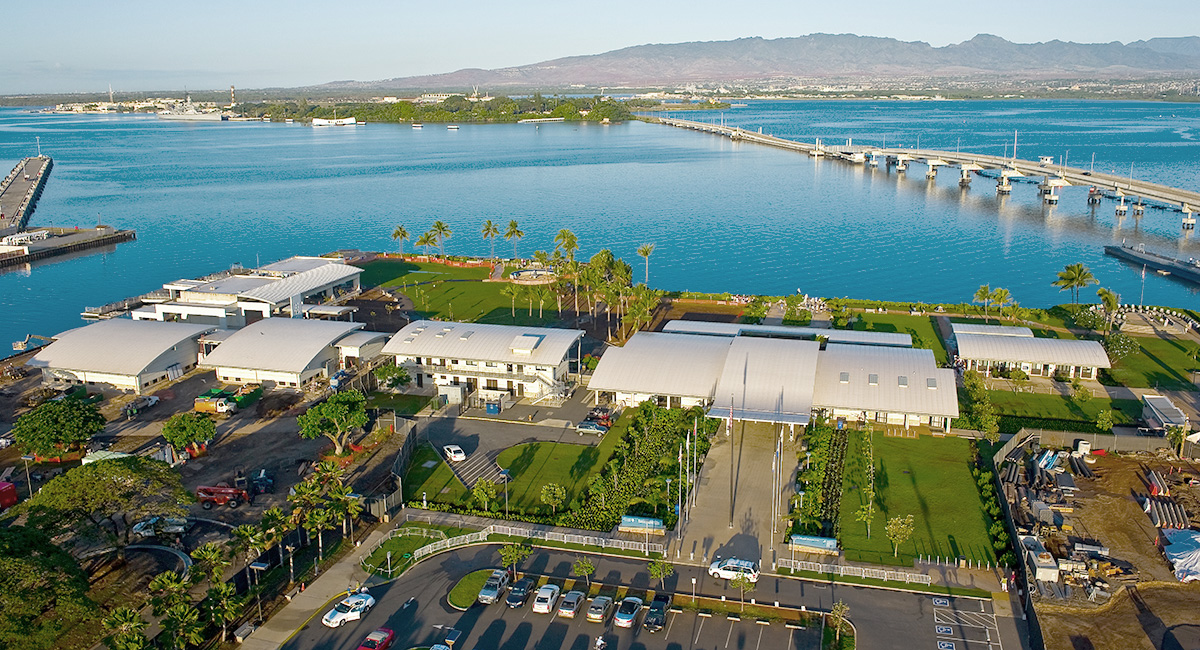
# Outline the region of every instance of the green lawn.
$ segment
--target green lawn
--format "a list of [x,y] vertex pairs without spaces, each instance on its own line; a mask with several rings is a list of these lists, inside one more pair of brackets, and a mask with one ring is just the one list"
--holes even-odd
[[1111,400],[1105,397],[1094,397],[1081,405],[1065,396],[1046,394],[1022,393],[1000,390],[988,391],[990,399],[1000,415],[1086,421],[1093,422],[1101,410],[1112,410],[1115,424],[1131,424],[1140,414],[1142,409],[1140,400],[1124,399]]
[[[409,535],[403,535],[388,539],[367,559],[367,563],[382,569],[387,569],[387,554],[391,551],[393,573],[410,562],[411,557],[405,558],[418,549],[436,541],[437,536]],[[434,529],[439,530],[449,538],[473,532],[475,530],[431,525],[409,522],[399,528],[411,528]]]
[[1155,337],[1130,337],[1141,346],[1139,351],[1120,360],[1108,373],[1121,385],[1136,388],[1157,388],[1167,390],[1195,390],[1195,386],[1191,383],[1191,370],[1200,368],[1200,364],[1192,360],[1187,354],[1195,345],[1179,341],[1166,340]]
[[[963,556],[976,561],[994,562],[995,558],[986,528],[986,519],[970,469],[971,459],[967,440],[921,436],[915,439],[888,437],[879,432],[872,435],[876,470],[876,513],[868,540],[865,524],[856,520],[856,514],[862,502],[862,492],[859,488],[865,481],[864,464],[853,460],[863,457],[861,433],[851,432],[846,456],[841,513],[841,542],[847,560],[904,566],[911,566],[916,555],[951,557]],[[912,538],[900,545],[899,557],[894,558],[885,530],[886,519],[914,514],[915,524]]]
[[424,263],[382,259],[368,262],[361,265],[364,270],[360,280],[362,287],[394,287],[421,282],[452,279],[483,280],[490,276],[490,269],[483,267],[462,268],[433,263]]
[[493,569],[483,569],[467,574],[449,592],[448,599],[451,606],[464,610],[470,607],[475,603],[480,591],[492,573]]
[[853,329],[858,330],[907,333],[912,336],[914,347],[933,350],[936,359],[939,364],[945,364],[948,358],[945,346],[937,330],[936,324],[933,316],[916,316],[901,314],[889,314],[859,313],[852,321]]
[[532,306],[527,298],[518,298],[514,309],[512,299],[500,293],[509,283],[481,282],[442,282],[410,288],[404,293],[414,300],[415,309],[428,318],[497,324],[542,325],[557,320],[557,304],[552,293],[548,295],[540,310],[537,301],[533,301]]
[[366,404],[367,408],[393,410],[400,415],[414,415],[432,401],[432,396],[396,394],[383,392],[377,392],[369,395]]
[[469,496],[469,492],[455,476],[438,451],[427,442],[415,451],[403,483],[406,501],[421,501],[423,492],[428,502],[451,503],[463,503]]
[[539,514],[550,514],[550,508],[540,501],[542,486],[553,482],[566,488],[567,496],[564,508],[583,495],[588,479],[608,462],[622,436],[622,431],[613,428],[604,438],[600,445],[595,447],[584,445],[547,442],[540,442],[517,445],[502,452],[497,461],[500,466],[510,471],[512,478],[508,490],[510,509]]

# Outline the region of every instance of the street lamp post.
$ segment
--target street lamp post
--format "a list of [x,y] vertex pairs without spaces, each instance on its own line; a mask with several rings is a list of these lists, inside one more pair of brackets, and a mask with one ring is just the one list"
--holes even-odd
[[24,455],[20,457],[24,461],[25,467],[25,471],[27,478],[27,485],[28,497],[31,499],[33,495],[33,488],[29,470],[29,462],[36,459],[31,455]]
[[254,570],[254,585],[256,597],[256,602],[258,617],[258,621],[263,621],[261,606],[261,592],[259,588],[259,572],[263,571],[269,568],[266,563],[258,562],[254,562],[249,565],[250,569]]

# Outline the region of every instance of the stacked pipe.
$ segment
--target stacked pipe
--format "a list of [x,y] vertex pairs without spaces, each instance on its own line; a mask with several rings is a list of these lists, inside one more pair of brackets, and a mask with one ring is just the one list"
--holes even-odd
[[1170,490],[1166,483],[1156,471],[1150,470],[1147,474],[1147,480],[1152,495],[1159,496],[1170,496]]

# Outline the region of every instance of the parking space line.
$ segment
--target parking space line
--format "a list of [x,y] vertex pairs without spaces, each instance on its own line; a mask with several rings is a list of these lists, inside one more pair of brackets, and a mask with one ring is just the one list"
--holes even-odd
[[762,647],[761,646],[761,641],[764,629],[763,627],[759,627],[759,636],[756,645],[756,650],[757,650]]
[[734,628],[735,624],[734,622],[730,622],[729,632],[728,632],[726,641],[725,648],[728,648],[732,636],[732,632]]
[[678,615],[668,613],[668,620],[666,628],[664,632],[664,638],[668,637],[672,628],[674,621]]
[[699,626],[697,627],[697,631],[696,636],[693,642],[693,646],[698,644],[699,639],[701,634],[704,623],[706,619],[700,616],[699,621]]

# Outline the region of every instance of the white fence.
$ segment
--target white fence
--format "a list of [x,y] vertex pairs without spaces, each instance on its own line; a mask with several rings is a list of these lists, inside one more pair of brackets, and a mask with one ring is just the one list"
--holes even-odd
[[[665,553],[665,546],[660,543],[651,543],[597,536],[569,534],[520,526],[491,525],[480,531],[447,539],[440,530],[417,527],[403,527],[394,529],[370,550],[360,564],[364,570],[391,577],[403,571],[410,562],[414,563],[430,555],[455,547],[484,542],[493,534],[547,541],[592,546],[608,549],[612,548],[645,553]],[[418,535],[433,538],[438,540],[414,550],[411,558],[395,558],[395,565],[381,561],[379,567],[372,564],[367,560],[388,541],[395,537]]]
[[782,558],[776,562],[781,567],[795,570],[826,574],[864,578],[912,584],[930,585],[932,581],[931,575],[897,571],[890,571],[881,569],[791,560],[787,558]]

